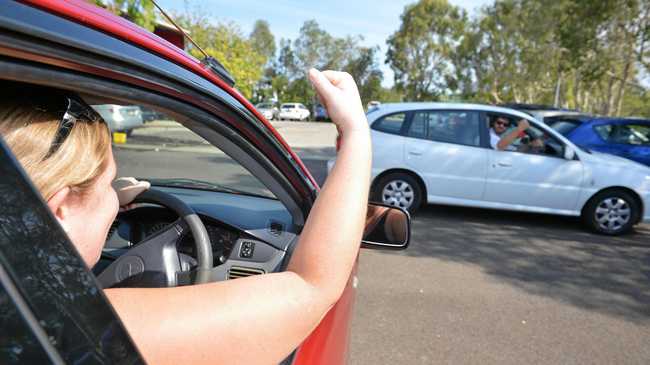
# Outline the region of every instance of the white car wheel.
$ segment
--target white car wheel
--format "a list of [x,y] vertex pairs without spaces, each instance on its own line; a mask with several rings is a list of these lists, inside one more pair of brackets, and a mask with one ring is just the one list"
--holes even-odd
[[591,199],[587,204],[583,212],[583,220],[593,229],[599,233],[610,235],[619,235],[629,232],[634,224],[638,221],[640,210],[636,201],[629,193],[619,190],[610,190],[598,194]]
[[377,201],[384,204],[401,208],[414,212],[422,204],[422,190],[419,183],[411,176],[406,174],[396,173],[398,174],[390,174],[383,177],[376,183],[373,195],[373,200]]

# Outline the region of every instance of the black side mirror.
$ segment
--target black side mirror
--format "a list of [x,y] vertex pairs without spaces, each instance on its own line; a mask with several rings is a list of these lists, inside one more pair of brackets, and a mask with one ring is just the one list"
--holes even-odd
[[399,208],[369,202],[366,220],[366,225],[362,241],[362,248],[400,250],[406,249],[410,242],[410,228],[411,220],[408,212]]

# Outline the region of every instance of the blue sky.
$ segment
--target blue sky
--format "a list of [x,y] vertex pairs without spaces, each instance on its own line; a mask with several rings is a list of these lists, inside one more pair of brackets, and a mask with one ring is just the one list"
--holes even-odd
[[[315,19],[321,27],[334,36],[341,37],[347,35],[363,35],[365,45],[372,46],[377,45],[381,47],[380,61],[384,75],[384,86],[390,86],[393,82],[393,75],[389,68],[383,64],[386,48],[385,41],[400,25],[399,17],[405,5],[415,2],[414,0],[334,0],[324,1],[276,0],[272,1],[250,0],[196,0],[188,2],[191,10],[197,9],[205,13],[215,21],[231,21],[239,25],[244,34],[249,34],[256,19],[263,19],[269,22],[271,31],[278,41],[282,38],[296,39],[305,20]],[[493,0],[449,0],[453,4],[465,8],[471,15],[483,5],[491,3]],[[159,0],[159,4],[168,11],[185,12],[185,2],[181,0]]]

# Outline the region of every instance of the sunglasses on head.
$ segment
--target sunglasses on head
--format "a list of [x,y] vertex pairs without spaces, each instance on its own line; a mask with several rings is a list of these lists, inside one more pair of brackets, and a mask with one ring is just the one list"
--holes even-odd
[[92,123],[97,122],[101,122],[102,120],[98,113],[82,100],[78,97],[73,95],[66,95],[64,97],[66,105],[65,111],[59,123],[57,131],[44,160],[49,158],[56,152],[69,136],[73,127],[78,120],[83,120]]

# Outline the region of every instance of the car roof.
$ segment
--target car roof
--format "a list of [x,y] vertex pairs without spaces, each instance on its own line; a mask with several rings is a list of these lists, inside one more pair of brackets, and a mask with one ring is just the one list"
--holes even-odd
[[586,123],[598,117],[596,117],[591,115],[578,113],[559,113],[561,114],[556,114],[544,116],[545,119],[548,118],[552,121],[569,121],[579,123]]
[[538,116],[546,118],[546,117],[567,116],[590,116],[587,114],[579,111],[573,110],[563,110],[527,110],[525,111],[531,114],[531,115]]
[[523,118],[530,119],[531,115],[517,110],[503,107],[483,104],[463,103],[420,102],[407,102],[405,103],[384,103],[372,109],[371,113],[378,116],[382,116],[390,113],[404,111],[402,112],[427,109],[428,110],[458,110],[479,111],[491,113],[506,113]]
[[630,123],[650,126],[650,120],[643,118],[635,118],[629,117],[625,118],[611,117],[597,117],[587,120],[583,121],[586,123],[599,124],[626,124]]

